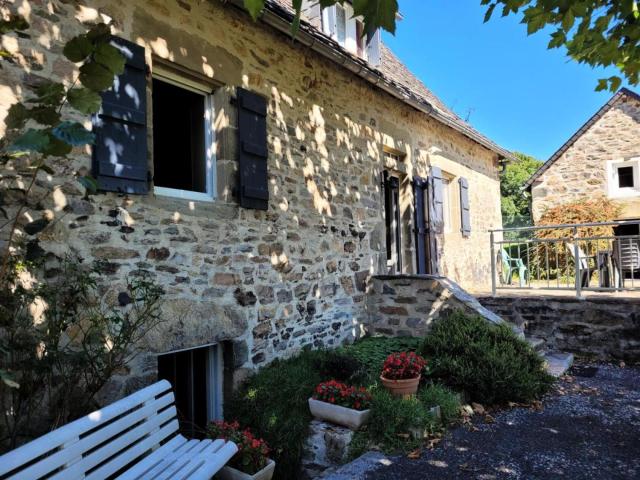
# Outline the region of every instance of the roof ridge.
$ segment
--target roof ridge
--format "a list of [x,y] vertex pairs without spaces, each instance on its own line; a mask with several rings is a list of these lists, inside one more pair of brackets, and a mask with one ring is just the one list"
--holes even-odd
[[589,129],[620,100],[626,96],[630,97],[640,102],[640,94],[637,93],[625,87],[619,90],[568,139],[559,149],[554,152],[551,157],[538,168],[524,184],[524,189],[530,188],[535,181],[549,168]]

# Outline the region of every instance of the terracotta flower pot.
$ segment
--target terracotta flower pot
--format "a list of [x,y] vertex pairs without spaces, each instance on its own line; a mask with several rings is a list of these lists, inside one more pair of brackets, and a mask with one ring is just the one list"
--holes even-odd
[[383,385],[392,395],[402,397],[406,397],[417,394],[417,392],[421,376],[410,379],[400,379],[398,380],[388,379],[382,376],[380,378]]

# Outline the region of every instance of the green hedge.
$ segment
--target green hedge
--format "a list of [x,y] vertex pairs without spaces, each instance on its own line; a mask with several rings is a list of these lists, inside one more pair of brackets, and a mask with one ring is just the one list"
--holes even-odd
[[552,377],[545,372],[542,358],[523,340],[517,337],[507,325],[497,326],[478,316],[470,316],[460,312],[454,312],[448,317],[437,322],[430,333],[424,340],[420,353],[429,360],[431,376],[440,380],[454,389],[466,391],[475,402],[490,404],[498,404],[510,401],[519,402],[527,402],[538,398],[548,391],[553,381]]

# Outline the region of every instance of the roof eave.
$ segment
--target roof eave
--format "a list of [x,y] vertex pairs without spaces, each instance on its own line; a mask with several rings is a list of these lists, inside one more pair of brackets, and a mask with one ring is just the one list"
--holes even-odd
[[[467,130],[443,115],[430,103],[424,99],[412,94],[409,89],[390,80],[363,60],[355,57],[346,52],[333,40],[303,20],[296,35],[296,40],[334,62],[344,67],[365,80],[407,104],[446,125],[498,155],[501,160],[515,161],[516,159],[511,152],[498,146],[477,132]],[[268,25],[285,34],[290,34],[293,14],[272,1],[266,0],[265,7],[260,15],[259,19]],[[233,5],[245,11],[243,0],[227,0]]]

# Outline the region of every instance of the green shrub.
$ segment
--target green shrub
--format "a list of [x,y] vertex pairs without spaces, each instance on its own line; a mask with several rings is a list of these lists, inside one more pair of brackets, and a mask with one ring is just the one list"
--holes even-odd
[[446,425],[450,423],[458,417],[460,413],[460,402],[457,394],[445,386],[438,384],[431,384],[420,389],[418,393],[418,398],[425,408],[429,409],[435,406],[439,405],[441,410],[442,422]]
[[433,431],[436,427],[436,420],[418,398],[405,399],[393,396],[386,390],[382,388],[377,388],[372,391],[371,417],[364,428],[356,434],[355,439],[350,449],[350,457],[356,457],[373,446],[376,446],[388,454],[400,451],[407,452],[418,448],[422,442],[422,438],[414,436],[414,432]]
[[293,358],[285,360],[277,360],[259,370],[256,374],[249,378],[225,406],[225,416],[227,420],[239,420],[241,427],[249,427],[257,436],[266,440],[272,450],[271,457],[277,462],[275,478],[284,479],[297,478],[303,448],[311,418],[307,401],[317,384],[324,380],[314,366],[327,355],[327,351],[306,351]]
[[538,398],[550,389],[553,378],[544,371],[542,358],[524,341],[518,338],[507,325],[496,326],[477,316],[468,316],[461,312],[455,312],[447,318],[436,323],[422,345],[421,352],[430,363],[431,376],[440,379],[450,387],[466,391],[474,401],[489,404],[504,403],[508,401],[525,402]]
[[415,351],[419,349],[422,341],[420,338],[408,337],[366,337],[343,349],[344,352],[358,360],[366,368],[367,372],[366,377],[359,380],[363,385],[370,386],[376,383],[382,370],[383,363],[389,354],[404,351]]
[[349,382],[356,381],[366,372],[362,363],[352,355],[344,351],[332,350],[334,351],[326,351],[325,355],[320,356],[314,360],[313,364],[314,368],[324,380],[329,380],[334,379],[343,382]]

